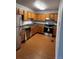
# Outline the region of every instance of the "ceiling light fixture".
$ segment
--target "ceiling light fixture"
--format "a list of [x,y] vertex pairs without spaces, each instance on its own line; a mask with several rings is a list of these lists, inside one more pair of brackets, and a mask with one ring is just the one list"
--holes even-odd
[[46,8],[46,4],[40,1],[35,1],[34,4],[35,7],[41,10],[45,10]]

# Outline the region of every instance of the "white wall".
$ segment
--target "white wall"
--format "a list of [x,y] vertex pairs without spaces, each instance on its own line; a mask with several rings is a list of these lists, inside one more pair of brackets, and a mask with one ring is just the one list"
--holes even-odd
[[[63,13],[62,13],[63,12],[63,1],[62,0],[60,1],[60,5],[59,5],[59,11],[58,10],[57,35],[56,35],[56,53],[55,54],[56,54],[56,59],[62,59],[62,54],[61,53],[64,51],[61,51],[61,50],[63,50],[63,47],[62,46],[60,47],[60,45],[62,43],[63,44],[63,35],[62,35],[63,27],[62,27],[63,26],[63,18],[62,17],[64,16],[62,15]],[[61,35],[62,35],[62,38]],[[60,42],[62,42],[60,43]],[[59,50],[60,50],[60,51]],[[61,52],[60,51],[61,51]],[[60,53],[60,54],[59,53]],[[61,54],[61,55],[60,54]]]
[[27,7],[20,4],[16,3],[16,7],[24,10],[34,12],[33,10]]
[[58,10],[49,10],[47,11],[36,11],[36,13],[58,13]]

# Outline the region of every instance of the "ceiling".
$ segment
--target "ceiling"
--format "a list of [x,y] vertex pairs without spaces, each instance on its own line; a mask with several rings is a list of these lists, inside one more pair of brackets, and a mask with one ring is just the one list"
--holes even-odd
[[[45,3],[47,7],[45,10],[57,10],[59,6],[59,1],[61,0],[39,0]],[[20,4],[29,8],[35,11],[41,11],[32,4],[37,0],[16,0],[16,3]]]

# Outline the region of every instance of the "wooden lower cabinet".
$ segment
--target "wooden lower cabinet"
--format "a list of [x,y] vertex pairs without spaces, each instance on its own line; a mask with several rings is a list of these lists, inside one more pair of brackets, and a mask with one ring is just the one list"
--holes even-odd
[[57,27],[53,27],[52,33],[53,31],[52,36],[56,37],[56,35]]
[[38,25],[34,24],[36,25],[31,26],[31,34],[33,35],[37,33],[43,33],[44,31],[44,25]]
[[25,40],[25,30],[24,30],[21,28],[17,28],[16,33],[16,49],[19,49],[21,46],[21,42],[22,44]]

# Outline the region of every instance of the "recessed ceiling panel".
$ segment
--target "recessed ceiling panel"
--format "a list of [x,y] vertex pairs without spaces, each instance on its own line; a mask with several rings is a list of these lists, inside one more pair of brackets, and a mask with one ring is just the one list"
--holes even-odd
[[[59,6],[59,1],[61,0],[16,0],[16,2],[22,5],[32,9],[32,10],[39,11],[40,10],[39,7],[37,9],[34,5],[34,4],[36,1],[40,1],[44,3],[46,5],[46,9],[44,10],[57,10]],[[41,6],[43,5],[42,3]]]

